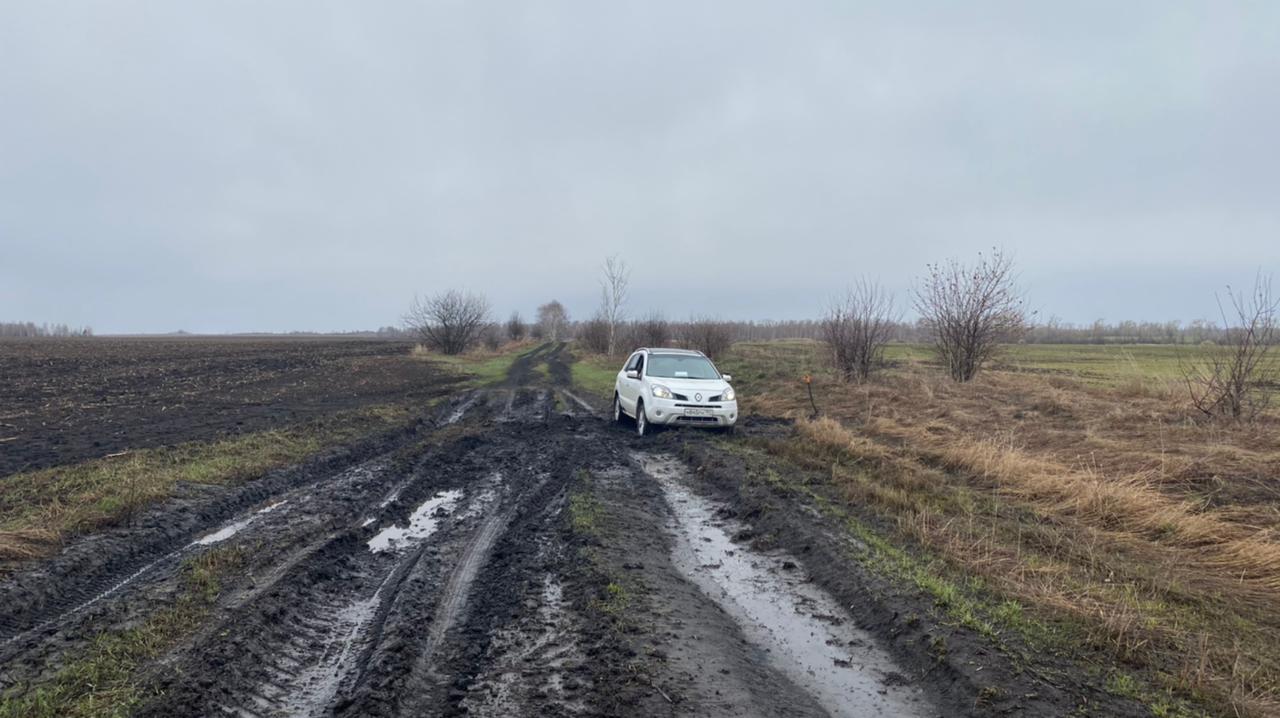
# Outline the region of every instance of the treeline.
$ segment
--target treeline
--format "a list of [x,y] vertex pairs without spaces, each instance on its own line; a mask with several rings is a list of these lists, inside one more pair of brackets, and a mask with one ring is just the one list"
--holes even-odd
[[92,327],[74,327],[64,324],[52,324],[44,323],[38,325],[32,322],[0,322],[0,338],[55,338],[88,337],[93,335]]
[[[1035,344],[1183,344],[1222,343],[1227,340],[1227,331],[1215,323],[1203,320],[1184,323],[1179,321],[1159,322],[1122,321],[1111,323],[1099,320],[1084,326],[1051,319],[1044,323],[1032,323],[1019,342]],[[715,321],[735,341],[762,341],[782,339],[805,339],[822,340],[824,322],[820,320],[790,320],[728,321]],[[660,342],[637,343],[636,339],[655,336],[654,327],[668,326],[666,333],[658,331],[656,337],[679,338],[683,329],[694,322],[666,322],[661,319],[647,318],[622,322],[617,332],[628,340],[622,343],[638,346],[656,345]],[[900,343],[928,343],[932,338],[928,324],[923,321],[907,322],[890,322],[888,332],[890,341]],[[578,338],[599,338],[602,333],[598,320],[589,320],[571,323],[572,334]],[[707,320],[694,320],[702,324]]]

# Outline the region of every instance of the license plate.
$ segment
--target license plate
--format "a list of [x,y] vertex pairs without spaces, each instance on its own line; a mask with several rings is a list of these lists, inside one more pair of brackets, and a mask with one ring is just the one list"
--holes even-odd
[[685,408],[684,413],[685,416],[691,416],[706,417],[713,416],[713,411],[709,408]]

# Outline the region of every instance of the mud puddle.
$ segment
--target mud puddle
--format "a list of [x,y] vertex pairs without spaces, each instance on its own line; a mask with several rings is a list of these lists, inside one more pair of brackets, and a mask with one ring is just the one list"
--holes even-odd
[[410,515],[408,523],[403,526],[392,526],[378,532],[368,543],[369,550],[373,552],[388,552],[400,549],[429,537],[438,527],[440,518],[452,513],[463,496],[463,491],[455,489],[441,492],[424,502]]
[[855,627],[850,616],[832,597],[805,580],[794,558],[780,551],[760,552],[730,539],[746,527],[717,515],[719,507],[686,489],[678,480],[685,469],[672,457],[636,455],[646,474],[658,481],[672,510],[675,541],[673,562],[677,569],[736,620],[747,639],[763,650],[771,666],[805,691],[832,716],[934,716],[937,711],[914,689],[899,684],[902,680],[892,659],[876,646],[871,635]]

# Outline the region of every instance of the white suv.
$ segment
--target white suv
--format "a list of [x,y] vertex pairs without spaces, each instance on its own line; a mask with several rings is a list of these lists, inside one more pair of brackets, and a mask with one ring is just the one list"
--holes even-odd
[[642,348],[633,353],[616,377],[614,401],[614,420],[621,423],[624,415],[635,417],[637,435],[644,436],[650,424],[719,427],[729,430],[735,425],[738,413],[735,391],[730,385],[731,376],[719,372],[711,361],[701,352],[677,349]]

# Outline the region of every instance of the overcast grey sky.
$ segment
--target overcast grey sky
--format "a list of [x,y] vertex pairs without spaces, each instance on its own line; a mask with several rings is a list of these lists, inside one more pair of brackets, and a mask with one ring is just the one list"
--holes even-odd
[[1214,288],[1280,267],[1280,2],[686,2],[45,2],[0,2],[0,319],[90,324],[101,332],[355,329],[396,323],[413,295],[455,286],[486,292],[500,315],[558,297],[579,317],[595,304],[597,267],[615,252],[633,265],[632,310],[747,318],[810,317],[855,274],[870,273],[903,294],[928,262],[1000,245],[1016,255],[1032,305],[1077,323],[1102,318],[1189,319],[1212,314]]

